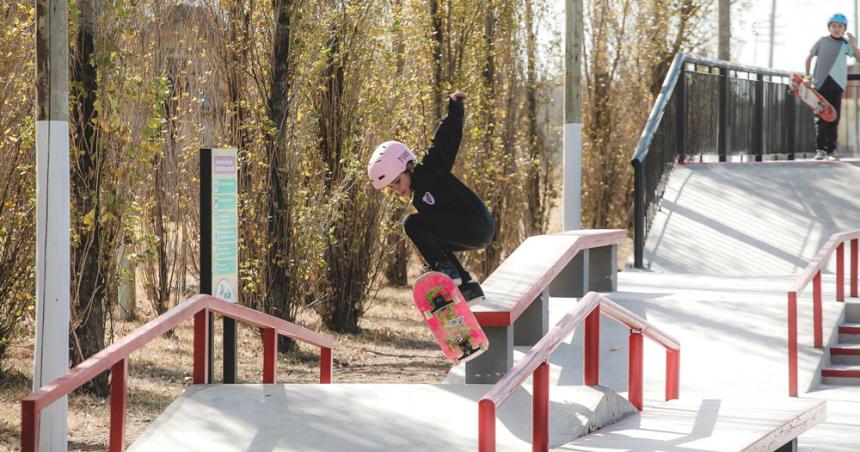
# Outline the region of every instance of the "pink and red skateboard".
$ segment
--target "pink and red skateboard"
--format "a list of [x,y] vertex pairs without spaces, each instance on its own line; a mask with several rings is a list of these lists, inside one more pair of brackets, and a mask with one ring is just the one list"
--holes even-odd
[[809,85],[805,84],[803,79],[797,74],[792,72],[788,74],[790,78],[789,85],[790,91],[802,101],[809,106],[820,119],[827,122],[831,122],[836,119],[837,113],[835,109],[822,95]]
[[428,272],[418,278],[413,287],[413,296],[415,304],[426,323],[433,333],[448,361],[456,365],[470,360],[478,356],[489,348],[489,343],[487,338],[459,290],[450,277],[438,272]]

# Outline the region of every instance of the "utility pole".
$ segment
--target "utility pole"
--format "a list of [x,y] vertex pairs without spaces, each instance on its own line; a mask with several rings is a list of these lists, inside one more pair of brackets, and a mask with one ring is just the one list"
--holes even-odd
[[731,58],[730,46],[731,34],[730,9],[730,0],[719,0],[719,15],[718,24],[719,28],[718,41],[718,59],[730,62]]
[[[69,71],[68,2],[64,0],[36,0],[36,90],[37,218],[36,247],[36,340],[34,352],[34,366],[33,389],[38,389],[68,371],[68,350],[70,275],[70,190],[68,102]],[[63,397],[41,411],[39,418],[40,433],[39,440],[39,451],[66,451],[67,398]]]
[[768,67],[773,67],[774,47],[775,15],[776,17],[776,0],[772,0],[772,4],[770,18],[769,41],[769,58]]
[[583,5],[582,0],[566,0],[565,58],[565,93],[564,114],[563,195],[563,230],[581,229],[581,181],[582,145],[581,92],[581,53],[583,34]]

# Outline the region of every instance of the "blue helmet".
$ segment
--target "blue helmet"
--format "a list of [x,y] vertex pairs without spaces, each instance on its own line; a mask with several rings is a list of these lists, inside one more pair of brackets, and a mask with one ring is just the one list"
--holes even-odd
[[844,14],[840,13],[835,13],[828,21],[828,26],[832,23],[837,23],[844,24],[847,28],[848,23],[848,19],[847,18]]

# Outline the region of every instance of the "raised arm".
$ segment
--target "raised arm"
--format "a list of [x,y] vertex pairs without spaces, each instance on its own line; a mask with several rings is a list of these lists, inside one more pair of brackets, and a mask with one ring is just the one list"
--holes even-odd
[[852,52],[854,57],[857,61],[860,61],[860,49],[858,49],[857,44],[857,40],[855,36],[849,32],[848,34],[847,32],[848,41],[851,47]]
[[422,161],[423,164],[443,172],[450,172],[454,164],[462,138],[464,119],[464,100],[466,96],[463,92],[457,91],[449,97],[447,113],[437,128],[427,153]]

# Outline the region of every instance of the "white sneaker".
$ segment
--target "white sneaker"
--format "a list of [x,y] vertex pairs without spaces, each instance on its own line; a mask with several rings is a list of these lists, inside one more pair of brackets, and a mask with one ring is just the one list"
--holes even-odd
[[833,151],[832,153],[827,156],[827,160],[832,161],[839,161],[840,159],[836,151]]
[[826,151],[822,150],[817,150],[814,159],[817,160],[824,160],[827,156],[827,155]]

